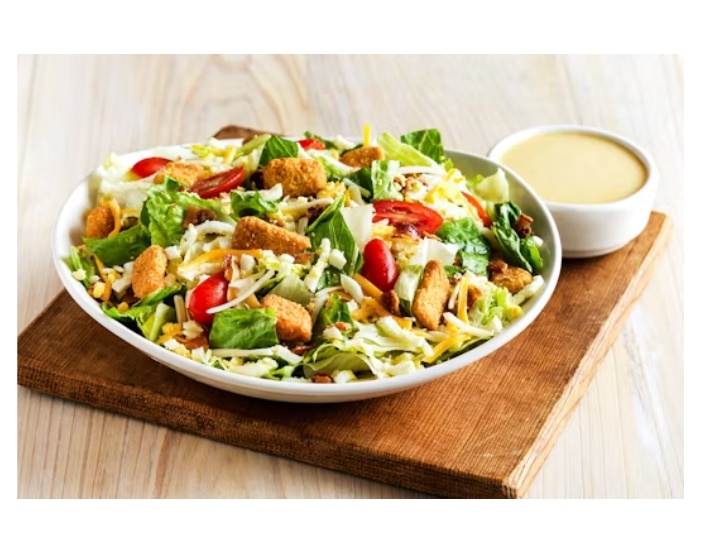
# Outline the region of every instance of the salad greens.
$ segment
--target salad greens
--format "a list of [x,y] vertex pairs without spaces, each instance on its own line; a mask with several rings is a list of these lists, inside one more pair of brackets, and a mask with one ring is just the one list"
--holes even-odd
[[[341,136],[329,138],[307,131],[301,141],[264,133],[246,142],[209,140],[201,144],[158,148],[153,155],[166,157],[149,177],[139,179],[129,173],[136,160],[112,154],[95,173],[98,207],[88,214],[86,234],[66,261],[69,271],[108,316],[162,347],[195,362],[244,376],[309,383],[340,383],[399,376],[439,365],[497,335],[523,314],[525,302],[543,288],[543,241],[531,230],[532,218],[510,199],[508,182],[502,170],[488,176],[466,177],[448,158],[438,129],[423,129],[396,136],[383,132],[358,144]],[[190,163],[202,176],[177,178],[171,162]],[[273,160],[280,182],[264,190],[263,169]],[[293,197],[284,193],[291,183],[310,195]],[[323,167],[300,168],[301,160],[317,160]]]

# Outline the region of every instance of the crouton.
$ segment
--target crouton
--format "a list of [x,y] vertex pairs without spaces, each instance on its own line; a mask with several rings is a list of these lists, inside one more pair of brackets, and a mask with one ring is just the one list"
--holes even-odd
[[444,311],[451,294],[451,287],[443,265],[439,260],[430,260],[425,266],[421,282],[416,292],[412,305],[411,310],[420,325],[430,330],[436,330],[440,323]]
[[236,225],[232,239],[232,247],[236,249],[260,249],[273,251],[276,255],[285,254],[293,255],[306,250],[310,247],[310,241],[308,237],[289,231],[283,228],[266,222],[259,218],[252,216],[241,217]]
[[384,154],[382,148],[375,146],[369,146],[367,147],[362,147],[351,150],[345,153],[341,156],[340,161],[348,166],[360,168],[366,167],[370,167],[373,161],[384,159]]
[[493,259],[488,266],[491,282],[500,287],[505,287],[513,294],[517,293],[532,282],[532,274],[526,270],[522,268],[509,265],[502,260],[498,259]]
[[270,161],[262,170],[263,185],[265,189],[269,189],[278,184],[282,185],[284,195],[294,197],[314,195],[327,185],[327,176],[325,170],[320,162],[314,159],[294,158],[278,158]]
[[85,236],[89,238],[104,238],[108,236],[111,231],[113,231],[115,224],[112,212],[107,206],[98,206],[90,211],[87,216],[86,223],[86,229]]
[[166,253],[163,247],[156,245],[152,245],[143,251],[134,261],[131,281],[133,291],[135,296],[141,299],[150,294],[165,287],[165,283],[164,279],[168,261]]
[[308,311],[301,305],[274,294],[269,294],[262,299],[262,307],[274,309],[277,317],[276,329],[278,337],[281,341],[306,342],[312,338],[312,320]]
[[154,179],[154,183],[159,184],[164,181],[165,176],[169,176],[189,188],[198,181],[204,179],[209,178],[211,173],[206,168],[201,165],[196,163],[178,162],[170,162],[158,171]]

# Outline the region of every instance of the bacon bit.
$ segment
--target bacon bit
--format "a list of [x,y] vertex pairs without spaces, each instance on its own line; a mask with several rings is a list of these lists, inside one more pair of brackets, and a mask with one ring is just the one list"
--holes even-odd
[[468,309],[472,309],[474,305],[482,296],[482,291],[476,286],[471,284],[468,288],[468,295],[467,297]]
[[321,373],[316,373],[311,379],[313,383],[318,383],[322,384],[333,383],[333,379],[329,375]]
[[299,344],[290,349],[292,353],[299,355],[303,355],[307,352],[315,347],[315,345],[309,344]]
[[419,239],[421,235],[418,231],[412,224],[406,223],[396,222],[393,226],[395,230],[392,237],[409,237],[415,240]]
[[334,323],[334,327],[341,331],[345,331],[350,329],[350,325],[348,323],[341,321]]
[[295,263],[299,264],[304,265],[310,264],[313,260],[314,256],[312,253],[307,252],[305,253],[301,253],[294,256],[295,258]]
[[383,306],[389,310],[392,314],[396,316],[400,316],[400,307],[399,298],[396,292],[391,289],[381,295],[380,301]]
[[518,234],[520,238],[524,238],[532,235],[533,234],[531,226],[533,219],[529,216],[523,213],[522,212],[514,224],[513,228]]
[[209,342],[207,337],[204,333],[194,338],[176,337],[177,341],[183,344],[189,350],[195,349],[200,347],[206,350],[209,348]]
[[216,219],[216,213],[211,209],[192,206],[188,206],[183,222],[183,228],[187,229],[191,225],[198,225],[207,221],[211,221]]

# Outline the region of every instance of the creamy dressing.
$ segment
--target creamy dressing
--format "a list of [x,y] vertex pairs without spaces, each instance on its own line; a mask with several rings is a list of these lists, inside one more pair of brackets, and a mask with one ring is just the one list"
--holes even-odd
[[499,161],[512,169],[533,186],[540,196],[547,201],[566,203],[603,203],[617,201],[627,197],[639,190],[647,179],[647,169],[636,155],[621,144],[597,135],[578,132],[557,132],[536,135],[514,145],[499,157]]

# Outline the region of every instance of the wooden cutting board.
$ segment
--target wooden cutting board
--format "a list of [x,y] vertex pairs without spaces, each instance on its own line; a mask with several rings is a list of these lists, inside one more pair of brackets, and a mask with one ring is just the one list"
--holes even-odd
[[644,232],[624,249],[600,258],[564,261],[557,289],[543,313],[520,336],[490,356],[447,377],[392,396],[354,403],[313,405],[276,403],[243,397],[200,384],[157,363],[99,326],[64,291],[18,336],[18,383],[34,390],[249,449],[272,454],[390,484],[448,497],[521,497],[526,492],[646,284],[669,239],[672,226],[668,216],[654,211]]

